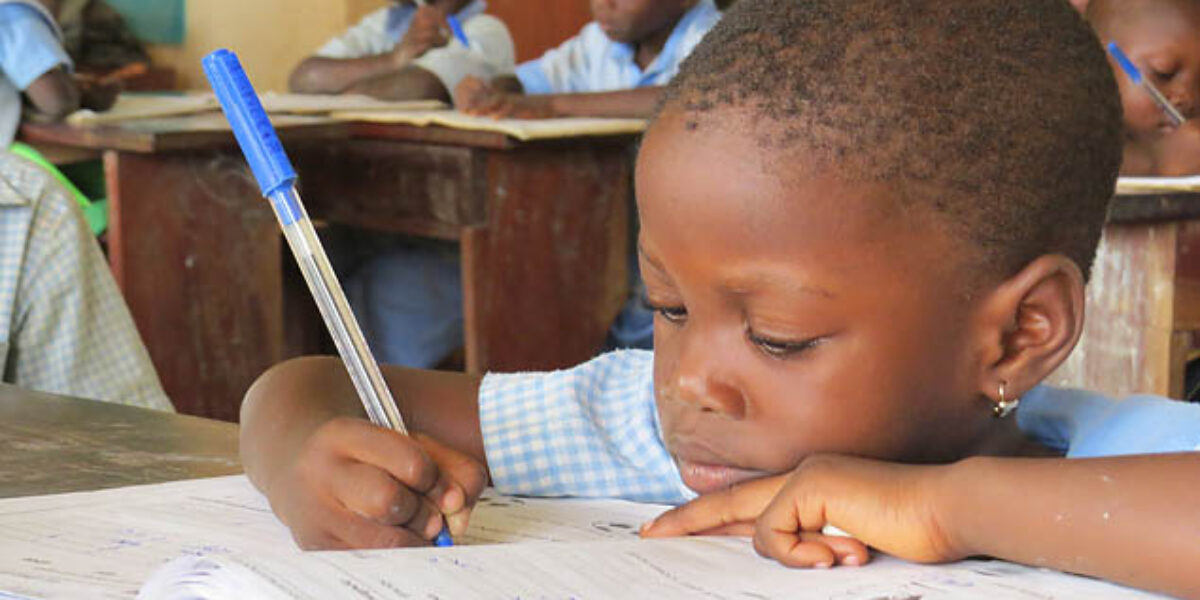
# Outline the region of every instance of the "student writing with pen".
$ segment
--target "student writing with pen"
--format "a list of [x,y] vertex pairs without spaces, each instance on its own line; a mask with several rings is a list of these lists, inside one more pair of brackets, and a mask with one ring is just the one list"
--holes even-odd
[[305,93],[359,93],[390,100],[433,99],[449,102],[456,85],[466,76],[491,78],[510,71],[514,63],[513,42],[506,26],[498,19],[484,13],[487,4],[482,0],[434,0],[418,2],[401,0],[371,13],[341,35],[332,39],[294,69],[289,80],[291,91]]
[[536,118],[581,116],[604,117],[644,117],[650,114],[664,86],[674,76],[680,63],[719,19],[720,14],[713,0],[591,0],[591,10],[595,20],[584,27],[579,34],[539,58],[519,66],[514,74],[494,79],[466,78],[456,91],[456,107],[468,113],[501,117]]
[[1116,44],[1140,72],[1145,81],[1161,92],[1163,97],[1185,120],[1177,125],[1168,113],[1144,87],[1131,79],[1115,58],[1109,59],[1115,71],[1124,111],[1125,139],[1122,175],[1187,175],[1200,173],[1200,122],[1196,118],[1200,100],[1200,0],[1092,0],[1084,13],[1103,42]]
[[[1076,347],[1084,322],[1084,290],[1122,156],[1120,99],[1100,41],[1062,0],[739,0],[682,66],[641,144],[638,159],[639,258],[654,316],[655,351],[618,351],[559,372],[470,375],[383,367],[413,438],[365,422],[343,366],[333,359],[308,358],[277,366],[254,384],[241,408],[241,457],[247,473],[300,543],[321,548],[428,544],[446,519],[455,534],[465,527],[472,502],[489,481],[502,492],[548,496],[603,496],[680,504],[641,531],[651,537],[717,532],[754,534],[758,552],[794,567],[870,566],[871,548],[917,562],[945,562],[981,555],[1093,576],[1184,597],[1200,597],[1200,485],[1200,406],[1151,396],[1118,398],[1041,384]],[[851,537],[823,535],[830,524]]]

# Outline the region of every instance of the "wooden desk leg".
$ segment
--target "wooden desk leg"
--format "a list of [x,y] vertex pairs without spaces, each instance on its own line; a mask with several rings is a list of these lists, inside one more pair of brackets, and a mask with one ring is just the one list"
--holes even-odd
[[160,154],[137,154],[108,151],[104,157],[110,204],[109,254],[113,271],[168,395],[180,412],[236,421],[243,393],[261,372],[283,357],[281,242],[272,212],[259,195],[243,160],[234,151]]
[[487,226],[466,228],[462,242],[467,371],[472,372],[562,368],[592,357],[602,344],[609,326],[627,295],[628,202],[631,191],[629,154],[625,145],[578,145],[563,147],[527,147],[508,152],[490,152],[487,161]]
[[1118,397],[1139,393],[1148,393],[1178,398],[1182,396],[1183,369],[1193,332],[1200,329],[1200,222],[1113,224],[1106,226],[1087,291],[1085,329],[1079,344],[1068,360],[1049,380],[1055,384],[1086,388]]

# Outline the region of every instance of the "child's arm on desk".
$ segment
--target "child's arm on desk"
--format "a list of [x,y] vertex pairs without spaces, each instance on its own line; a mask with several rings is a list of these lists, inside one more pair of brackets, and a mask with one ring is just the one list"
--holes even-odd
[[611,92],[565,94],[525,95],[518,80],[508,75],[488,83],[472,77],[465,78],[457,87],[455,95],[456,107],[469,114],[502,118],[614,117],[649,118],[664,88],[658,86]]
[[[289,78],[289,89],[298,93],[344,93],[362,81],[389,74],[395,74],[406,71],[425,71],[410,64],[431,49],[444,46],[448,43],[446,19],[445,14],[433,6],[423,6],[418,9],[408,30],[401,41],[389,52],[383,54],[353,58],[331,58],[311,56],[302,61],[292,72]],[[400,97],[388,97],[388,99],[419,99],[407,94]]]
[[1169,177],[1200,174],[1200,120],[1192,119],[1166,134],[1150,139],[1126,139],[1121,174],[1127,176],[1136,175]]
[[[791,566],[823,566],[865,563],[868,545],[903,558],[924,562],[944,562],[980,555],[1093,576],[1186,597],[1200,597],[1200,574],[1187,566],[1200,563],[1200,485],[1200,453],[1084,459],[1027,459],[976,457],[948,465],[922,466],[896,464],[843,456],[810,456],[792,474],[745,483],[726,491],[710,494],[662,515],[643,530],[644,535],[657,537],[723,530],[753,529],[757,552]],[[856,540],[820,534],[828,523],[850,533]]]
[[487,483],[477,405],[479,379],[465,375],[386,367],[385,376],[413,437],[373,426],[366,418],[343,364],[333,357],[294,359],[270,369],[249,389],[241,410],[240,454],[248,476],[267,497],[278,517],[289,527],[298,543],[304,548],[357,548],[428,544],[441,528],[441,514],[447,514],[452,535],[464,532],[472,505]]

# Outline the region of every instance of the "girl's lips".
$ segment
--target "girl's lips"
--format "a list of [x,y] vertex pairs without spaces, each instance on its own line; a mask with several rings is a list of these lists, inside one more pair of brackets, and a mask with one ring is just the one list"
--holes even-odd
[[766,472],[721,465],[693,462],[684,458],[676,457],[676,461],[682,478],[685,485],[697,493],[704,494],[725,489],[739,482],[764,476]]

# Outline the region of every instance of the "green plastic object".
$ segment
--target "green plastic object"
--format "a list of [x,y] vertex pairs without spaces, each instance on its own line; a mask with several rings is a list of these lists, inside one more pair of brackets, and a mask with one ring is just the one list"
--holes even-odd
[[34,148],[22,142],[14,142],[9,149],[13,154],[23,157],[42,167],[52,176],[76,199],[93,234],[98,236],[106,230],[108,222],[107,199],[101,199],[94,201],[89,198],[53,164]]

